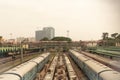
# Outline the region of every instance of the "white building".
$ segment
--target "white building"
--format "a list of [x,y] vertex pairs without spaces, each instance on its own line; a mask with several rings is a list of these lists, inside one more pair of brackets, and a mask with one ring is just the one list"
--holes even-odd
[[46,27],[42,29],[44,30],[42,31],[45,31],[45,35],[48,39],[52,39],[54,36],[55,32],[54,28],[50,27]]
[[21,42],[26,39],[23,37],[19,37],[15,40],[20,43]]
[[28,41],[31,42],[35,42],[35,37],[28,37]]
[[23,41],[30,42],[35,42],[35,38],[33,37],[26,37],[28,38],[23,37],[19,37],[15,40],[19,43]]
[[16,42],[15,39],[9,39],[5,42],[12,43],[14,44]]
[[120,42],[116,42],[116,46],[120,46]]
[[84,44],[85,45],[88,47],[94,47],[98,45],[98,42],[96,41],[85,41]]
[[55,32],[54,28],[52,27],[44,27],[43,30],[39,30],[35,32],[35,35],[36,41],[40,41],[42,39],[46,37],[46,38],[50,39],[54,38]]

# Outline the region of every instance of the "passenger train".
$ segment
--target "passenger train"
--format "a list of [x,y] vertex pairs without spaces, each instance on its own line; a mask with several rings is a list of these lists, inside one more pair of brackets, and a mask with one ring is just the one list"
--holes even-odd
[[41,70],[45,64],[45,62],[46,64],[49,59],[50,53],[45,53],[43,54],[42,54],[38,57],[26,62],[15,67],[7,71],[0,75],[0,80],[33,80],[36,76],[37,72]]
[[77,52],[73,50],[68,51],[70,52],[70,55],[76,63],[76,65],[77,63],[79,67],[80,67],[90,80],[120,80],[120,73],[102,64],[88,57],[84,56],[84,55]]

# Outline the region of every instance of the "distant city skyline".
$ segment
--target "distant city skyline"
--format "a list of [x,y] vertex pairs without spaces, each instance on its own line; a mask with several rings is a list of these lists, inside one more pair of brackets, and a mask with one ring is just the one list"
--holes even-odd
[[3,36],[3,38],[7,38],[7,39],[11,38],[24,37],[35,37],[35,33],[33,33],[37,30],[41,30],[44,26],[45,27],[51,26],[55,28],[56,32],[55,31],[55,36],[63,36],[67,37],[68,33],[66,32],[69,31],[69,36],[72,40],[76,41],[83,40],[96,40],[101,39],[102,34],[103,32],[107,32],[111,34],[116,32],[119,33],[120,33],[120,0],[0,0],[0,36]]

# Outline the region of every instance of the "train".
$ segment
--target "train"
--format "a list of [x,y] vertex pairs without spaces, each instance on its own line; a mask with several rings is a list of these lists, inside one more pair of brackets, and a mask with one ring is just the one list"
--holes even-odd
[[42,49],[38,48],[26,48],[22,47],[24,48],[18,47],[0,47],[0,58],[7,57],[15,55],[20,55],[21,49],[24,51],[22,52],[26,54],[27,53],[28,54],[38,52]]
[[[7,57],[16,53],[19,51],[20,51],[20,47],[0,47],[0,57]],[[14,52],[14,53],[13,54],[13,52]]]
[[103,64],[96,61],[82,54],[80,54],[80,53],[73,50],[69,50],[69,54],[73,60],[74,60],[77,65],[78,63],[79,68],[81,68],[81,69],[86,75],[90,80],[120,80],[120,73],[112,69],[107,66],[103,65]]
[[91,54],[87,52],[81,51],[77,49],[73,49],[76,51],[82,53],[80,54],[84,54],[84,55],[89,57],[93,59],[106,65],[107,66],[108,66],[117,71],[120,72],[120,62],[115,60],[112,60],[111,58],[111,60],[104,58],[101,56],[93,54]]
[[115,60],[112,60],[111,58],[111,60],[104,58],[103,57],[92,54],[86,52],[82,52],[83,54],[89,57],[102,63],[105,64],[105,65],[110,67],[115,70],[120,72],[120,62]]
[[42,69],[45,64],[46,63],[47,63],[49,59],[50,53],[44,53],[42,54],[38,57],[30,60],[15,67],[5,72],[0,75],[0,80],[32,80],[36,77],[37,71],[38,73],[41,69],[42,71]]

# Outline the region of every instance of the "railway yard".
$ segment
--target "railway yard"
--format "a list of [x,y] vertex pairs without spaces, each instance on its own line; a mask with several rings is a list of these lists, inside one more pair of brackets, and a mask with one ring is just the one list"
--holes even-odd
[[120,0],[0,0],[0,23],[0,80],[120,80]]
[[[72,49],[68,51],[70,52],[62,52],[48,53],[38,54],[35,56],[37,57],[30,60],[30,58],[23,63],[21,65],[20,63],[13,66],[8,69],[8,68],[6,69],[4,65],[4,68],[7,70],[2,69],[4,70],[1,70],[0,80],[37,80],[120,80],[120,62],[117,60],[112,60],[108,58],[102,57],[98,55],[89,53],[87,52],[80,51],[75,49]],[[17,63],[19,62],[16,62],[9,57],[7,58],[1,59],[1,63],[0,64],[9,64],[7,67],[11,64],[13,64],[13,62]],[[27,54],[23,56],[26,57],[31,56],[36,54]],[[16,61],[19,57],[21,56],[16,56]],[[3,66],[0,66],[2,68]],[[5,62],[3,61],[6,60]],[[112,76],[109,76],[110,75]]]
[[38,73],[36,79],[34,80],[90,80],[85,75],[78,67],[70,57],[68,54],[69,53],[58,53],[57,55],[53,57],[53,59],[48,62],[40,73]]

